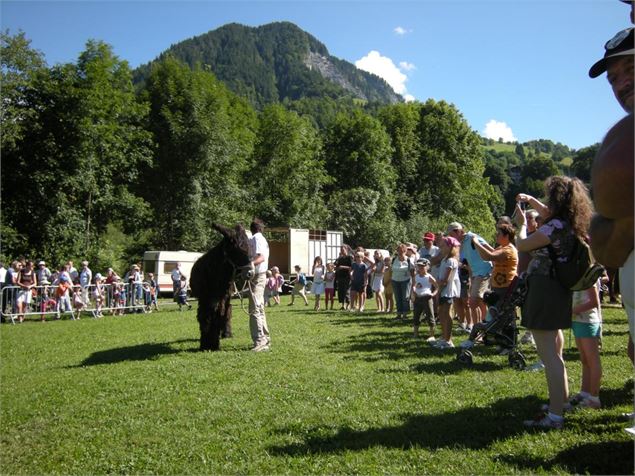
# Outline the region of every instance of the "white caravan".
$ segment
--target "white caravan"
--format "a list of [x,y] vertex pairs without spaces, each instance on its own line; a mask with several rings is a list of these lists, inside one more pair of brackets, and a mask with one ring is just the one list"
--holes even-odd
[[177,263],[181,263],[181,271],[189,280],[192,267],[194,263],[204,253],[183,251],[145,251],[143,258],[143,270],[146,275],[149,272],[154,273],[156,279],[161,293],[173,294],[173,285],[171,277],[171,273],[176,267]]

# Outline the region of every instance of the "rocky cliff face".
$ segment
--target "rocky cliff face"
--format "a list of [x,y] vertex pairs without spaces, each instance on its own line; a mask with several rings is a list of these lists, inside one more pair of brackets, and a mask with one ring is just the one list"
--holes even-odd
[[359,98],[367,101],[368,97],[363,92],[360,88],[353,86],[346,78],[328,58],[315,52],[309,51],[304,60],[304,64],[311,70],[316,70],[326,79],[333,82],[354,95]]

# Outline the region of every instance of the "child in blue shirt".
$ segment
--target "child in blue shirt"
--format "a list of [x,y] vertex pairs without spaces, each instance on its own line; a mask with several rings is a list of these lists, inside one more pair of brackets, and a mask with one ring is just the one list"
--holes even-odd
[[306,278],[305,274],[301,270],[301,266],[297,265],[294,267],[296,274],[296,279],[294,283],[291,299],[289,306],[293,305],[295,298],[296,294],[299,294],[303,299],[306,305],[308,306],[308,301],[306,295]]

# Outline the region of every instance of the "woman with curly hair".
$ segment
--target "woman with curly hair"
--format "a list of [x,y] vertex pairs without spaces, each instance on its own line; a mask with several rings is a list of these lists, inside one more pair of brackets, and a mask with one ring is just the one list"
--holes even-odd
[[[522,309],[522,325],[532,332],[540,358],[544,364],[550,404],[546,407],[546,412],[524,422],[525,426],[559,430],[564,424],[563,412],[568,405],[568,389],[567,374],[562,355],[563,341],[562,329],[570,328],[572,320],[572,292],[561,284],[553,274],[549,246],[553,248],[557,259],[566,260],[571,253],[576,237],[582,239],[586,236],[593,210],[588,190],[580,180],[561,176],[552,176],[545,181],[546,205],[530,195],[522,193],[517,195],[516,217],[519,222],[519,232],[517,242],[518,251],[530,252],[532,257],[527,270],[527,297]],[[544,222],[535,232],[527,237],[527,221],[520,206],[521,202],[527,203],[539,213]]]

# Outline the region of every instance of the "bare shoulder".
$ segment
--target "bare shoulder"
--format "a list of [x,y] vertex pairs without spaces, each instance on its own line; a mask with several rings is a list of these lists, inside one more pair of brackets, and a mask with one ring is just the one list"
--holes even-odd
[[594,193],[594,201],[597,212],[608,218],[619,218],[633,215],[634,165],[634,127],[633,114],[629,114],[611,128],[604,139],[594,160],[591,174]]

